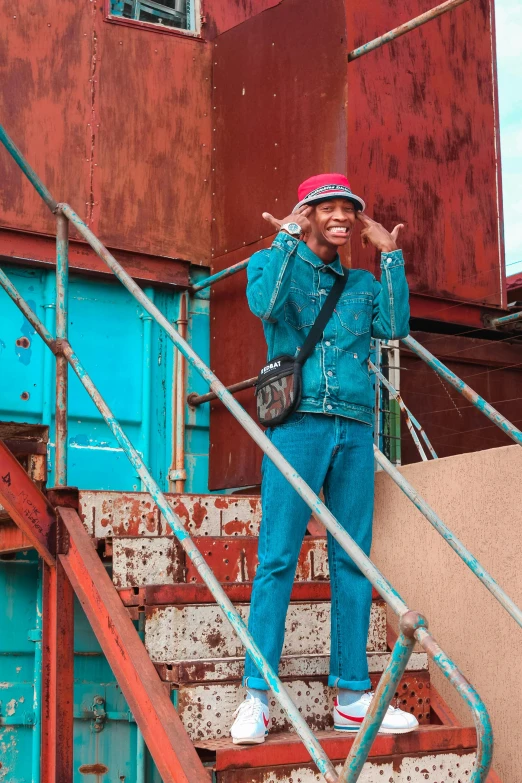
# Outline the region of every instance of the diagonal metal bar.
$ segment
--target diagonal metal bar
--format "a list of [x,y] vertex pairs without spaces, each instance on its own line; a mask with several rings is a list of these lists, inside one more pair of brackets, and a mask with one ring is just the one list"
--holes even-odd
[[[382,675],[369,708],[360,729],[357,734],[348,756],[339,777],[339,783],[356,783],[362,771],[366,759],[388,709],[394,696],[399,682],[405,670],[414,648],[415,640],[412,633],[408,638],[401,632],[393,648],[389,663]],[[407,614],[419,616],[413,612]]]
[[409,412],[401,396],[394,388],[380,371],[374,363],[370,360],[368,363],[371,370],[385,387],[396,401],[405,417],[408,428],[420,455],[423,461],[427,461],[427,457],[425,452],[415,431],[413,423]]
[[248,258],[215,274],[205,278],[198,283],[191,286],[190,291],[193,294],[198,292],[239,272],[246,268],[251,258]]
[[21,152],[8,135],[2,125],[0,125],[0,141],[11,155],[19,167],[29,180],[38,193],[53,213],[57,207],[57,203],[36,173],[27,161]]
[[204,768],[156,670],[125,608],[76,511],[72,509],[58,508],[58,513],[69,536],[69,545],[67,553],[59,555],[59,559],[85,612],[148,747],[164,783],[202,783],[210,780],[208,771]]
[[380,36],[365,44],[351,51],[348,55],[348,61],[350,62],[386,44],[450,11],[468,1],[466,0],[447,0],[447,1]]
[[516,622],[522,628],[522,611],[504,591],[496,581],[475,557],[453,533],[431,507],[418,493],[402,474],[378,449],[374,446],[374,457],[377,462],[445,540],[449,545],[484,585]]
[[482,397],[469,386],[410,335],[401,340],[408,347],[420,358],[424,361],[440,376],[449,383],[481,412],[508,435],[517,445],[522,445],[522,432],[517,428]]
[[6,509],[13,520],[47,564],[53,566],[55,562],[54,554],[55,548],[56,517],[54,510],[46,498],[2,441],[0,441],[0,497],[2,504]]

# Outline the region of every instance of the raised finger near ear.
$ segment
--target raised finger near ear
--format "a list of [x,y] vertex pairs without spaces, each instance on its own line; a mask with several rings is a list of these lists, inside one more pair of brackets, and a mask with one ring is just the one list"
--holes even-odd
[[404,224],[400,224],[396,225],[391,232],[391,235],[395,242],[397,240],[400,229],[404,229]]
[[356,219],[357,219],[361,222],[366,225],[368,225],[374,222],[368,215],[361,211],[357,211],[356,214]]
[[283,222],[277,219],[269,213],[267,212],[262,212],[262,217],[274,227],[278,230],[281,226]]

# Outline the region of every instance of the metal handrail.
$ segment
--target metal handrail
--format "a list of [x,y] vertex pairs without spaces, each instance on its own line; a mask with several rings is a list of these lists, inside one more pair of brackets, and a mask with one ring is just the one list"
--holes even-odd
[[[379,682],[372,705],[364,720],[339,777],[334,767],[274,671],[266,661],[223,589],[168,502],[66,339],[54,339],[1,269],[0,283],[53,353],[66,359],[93,401],[189,557],[279,702],[327,783],[356,783],[383,718],[395,692],[395,686],[405,669],[413,648],[413,640],[417,640],[470,706],[477,732],[477,758],[469,783],[484,783],[492,758],[492,728],[486,708],[475,689],[467,682],[454,663],[444,655],[433,638],[427,631],[427,621],[420,615],[410,611],[400,595],[348,534],[325,505],[274,446],[264,433],[128,274],[68,204],[58,204],[54,211],[66,217],[133,296],[167,333],[177,348],[200,374],[233,415],[308,505],[314,517],[323,524],[400,619],[400,633],[389,662]],[[24,162],[22,169],[34,186],[43,184],[10,139],[6,146],[17,163]],[[0,125],[0,142],[8,137]],[[60,274],[67,275],[67,263],[60,267]],[[66,302],[62,311],[66,315]]]

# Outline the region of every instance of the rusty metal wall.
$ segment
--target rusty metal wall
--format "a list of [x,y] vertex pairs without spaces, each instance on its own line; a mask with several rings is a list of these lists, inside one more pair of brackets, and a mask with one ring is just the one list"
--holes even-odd
[[270,8],[279,4],[282,0],[202,0],[202,11],[204,22],[202,28],[202,34],[208,39],[213,39],[218,35],[230,29],[239,25],[248,19]]
[[[503,303],[503,261],[499,236],[497,183],[499,168],[492,56],[494,45],[492,26],[493,0],[479,0],[466,4],[394,42],[352,62],[348,69],[348,166],[353,187],[364,194],[370,214],[389,228],[396,222],[405,222],[403,244],[411,290],[434,296],[497,304]],[[347,4],[349,50],[428,9],[425,0],[406,0],[398,6],[394,2],[371,4],[358,0]],[[371,254],[362,251],[356,241],[353,250],[353,265],[375,268]]]
[[[0,31],[0,102],[6,128],[58,200],[67,200],[102,240],[111,247],[206,263],[210,254],[211,46],[198,39],[107,23],[101,0],[66,0],[58,6],[49,0],[35,4],[27,0],[13,4],[0,0],[0,12],[4,21]],[[54,222],[51,215],[3,149],[0,153],[0,179],[2,183],[1,226],[25,231],[54,233]],[[15,254],[17,235],[11,233],[6,254]]]
[[[487,420],[479,411],[404,347],[401,351],[401,393],[407,405],[424,428],[439,457],[443,457],[509,445],[513,442],[495,425]],[[486,340],[467,336],[456,336],[413,332],[414,336],[453,371],[518,427],[521,423],[522,344],[506,338],[499,341]],[[403,465],[420,461],[418,452],[405,426],[402,426],[401,457]]]

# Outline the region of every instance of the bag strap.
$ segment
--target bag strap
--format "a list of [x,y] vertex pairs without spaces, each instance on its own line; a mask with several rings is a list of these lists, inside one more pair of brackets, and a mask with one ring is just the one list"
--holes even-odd
[[301,350],[296,359],[297,363],[302,365],[307,359],[316,345],[319,341],[341,295],[347,282],[348,276],[348,270],[344,270],[343,276],[338,275],[320,311],[305,340]]

